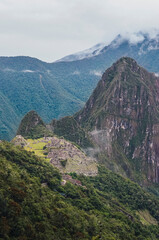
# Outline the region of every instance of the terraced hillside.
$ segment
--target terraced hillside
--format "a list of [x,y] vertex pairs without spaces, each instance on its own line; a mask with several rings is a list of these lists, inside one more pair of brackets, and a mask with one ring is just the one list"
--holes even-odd
[[24,147],[24,149],[28,151],[33,152],[38,156],[42,157],[43,158],[48,162],[49,162],[55,167],[59,169],[61,173],[69,173],[74,172],[78,174],[83,174],[89,176],[93,176],[97,175],[98,172],[96,159],[86,156],[84,152],[72,143],[63,139],[53,136],[55,137],[46,137],[38,139],[24,139],[22,136],[18,135],[12,141],[15,145],[19,145]]

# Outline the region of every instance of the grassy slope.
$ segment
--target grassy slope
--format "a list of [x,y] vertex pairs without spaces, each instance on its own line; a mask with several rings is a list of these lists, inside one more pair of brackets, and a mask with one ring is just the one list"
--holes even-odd
[[[25,149],[25,150],[33,152],[31,151],[35,151],[34,152],[37,156],[42,157],[44,158],[45,156],[44,152],[45,153],[46,151],[44,149],[45,145],[46,147],[46,142],[41,142],[40,139],[35,140],[31,139],[27,139],[26,142],[27,140],[28,145],[24,147]],[[51,143],[51,141],[48,141],[48,143]]]

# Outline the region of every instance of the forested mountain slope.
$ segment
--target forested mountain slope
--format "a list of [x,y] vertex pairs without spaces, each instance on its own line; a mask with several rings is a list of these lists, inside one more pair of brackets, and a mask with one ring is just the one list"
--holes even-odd
[[[159,236],[159,230],[158,225],[159,217],[159,200],[143,190],[136,184],[115,174],[103,168],[99,168],[99,175],[95,177],[78,177],[82,186],[78,186],[74,185],[68,181],[65,185],[61,185],[62,177],[58,171],[51,165],[33,154],[11,144],[6,142],[0,142],[0,189],[0,239],[10,239],[14,240],[25,239],[57,240],[76,239],[103,239],[114,240],[119,239],[132,240],[146,240],[150,239],[157,240]],[[71,175],[77,177],[75,174]]]

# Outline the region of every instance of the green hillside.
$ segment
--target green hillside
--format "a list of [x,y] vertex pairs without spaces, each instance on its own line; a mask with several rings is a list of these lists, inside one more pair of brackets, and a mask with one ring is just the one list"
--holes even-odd
[[[159,229],[158,225],[159,217],[159,200],[153,196],[147,193],[136,184],[115,174],[103,168],[99,168],[99,175],[95,177],[78,177],[81,182],[82,186],[78,186],[71,184],[68,180],[65,185],[61,185],[62,176],[53,166],[41,159],[19,147],[16,147],[9,143],[5,142],[0,142],[0,149],[0,239],[25,240],[30,239],[51,240],[92,239],[90,240],[101,239],[114,240],[118,239],[125,240],[157,240],[159,235]],[[76,179],[77,175],[72,174]]]
[[47,129],[45,124],[41,118],[36,112],[32,110],[33,111],[28,112],[24,117],[21,122],[17,131],[17,135],[21,135],[26,138],[39,138],[45,136],[49,136],[53,134]]

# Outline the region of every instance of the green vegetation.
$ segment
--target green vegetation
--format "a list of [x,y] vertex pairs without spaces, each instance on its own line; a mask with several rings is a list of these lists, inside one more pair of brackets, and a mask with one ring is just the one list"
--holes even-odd
[[46,147],[47,146],[45,145],[50,142],[48,141],[47,143],[46,142],[42,142],[41,140],[43,139],[28,139],[26,140],[27,144],[28,145],[24,146],[24,149],[31,152],[34,152],[37,156],[45,158],[46,156],[47,151]]
[[[0,239],[24,240],[52,240],[69,240],[74,239],[91,240],[95,239],[120,240],[157,240],[159,235],[159,228],[156,224],[159,219],[159,200],[142,190],[138,185],[111,172],[101,167],[99,170],[99,175],[95,177],[88,177],[80,176],[79,179],[85,187],[76,186],[68,182],[63,187],[61,184],[61,176],[57,170],[51,165],[33,154],[26,151],[20,147],[16,147],[9,143],[1,141],[0,146]],[[150,221],[148,225],[144,225],[138,214],[144,211],[147,211],[154,221]],[[76,178],[77,174],[71,174]]]
[[145,225],[149,225],[153,224],[154,225],[158,225],[158,221],[157,223],[156,219],[153,218],[150,214],[148,210],[140,210],[136,212],[138,213],[136,214],[138,214],[140,218],[142,223]]
[[35,138],[40,138],[44,136],[50,136],[54,135],[46,128],[46,126],[38,114],[34,111],[31,111],[27,113],[22,120],[17,131],[17,135],[21,135],[26,138],[37,139]]
[[55,134],[58,136],[62,136],[66,139],[75,143],[82,147],[92,147],[93,145],[93,144],[90,139],[88,135],[88,134],[85,129],[81,128],[81,127],[76,120],[72,117],[67,116],[59,120],[53,120],[50,124],[50,126],[54,134]]
[[[126,41],[116,48],[105,48],[103,52],[97,56],[79,61],[47,63],[34,58],[26,57],[0,57],[0,103],[0,139],[4,139],[11,140],[14,136],[21,119],[26,113],[32,109],[36,110],[44,120],[44,121],[48,123],[54,118],[58,118],[73,114],[81,108],[88,99],[100,78],[97,73],[103,72],[115,62],[115,61],[123,56],[128,56],[137,60],[139,64],[143,66],[151,72],[159,72],[159,57],[158,50],[147,51],[142,54],[138,54],[142,43],[131,45]],[[149,47],[149,40],[147,39],[147,43]]]

